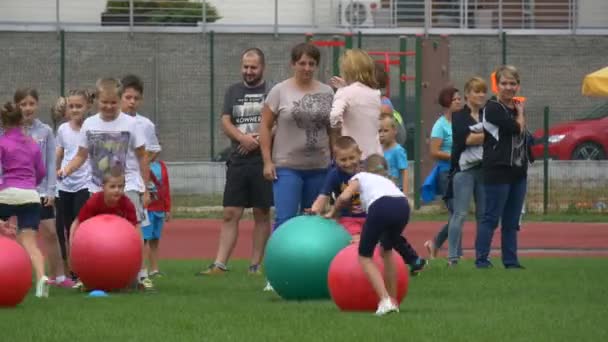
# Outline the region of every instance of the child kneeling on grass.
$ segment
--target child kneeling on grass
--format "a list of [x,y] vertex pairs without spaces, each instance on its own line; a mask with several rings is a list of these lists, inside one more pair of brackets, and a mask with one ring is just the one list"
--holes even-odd
[[[385,159],[376,153],[368,157],[365,162],[365,172],[356,173],[337,199],[335,205],[325,216],[329,218],[333,217],[336,211],[349,204],[355,193],[360,193],[360,198],[367,215],[361,234],[359,245],[359,261],[368,279],[380,299],[376,313],[380,316],[391,312],[398,312],[399,309],[395,299],[397,294],[397,274],[396,267],[392,258],[392,251],[400,242],[400,237],[409,220],[410,210],[407,198],[403,193],[388,176],[388,167]],[[379,241],[382,247],[381,253],[384,264],[384,279],[372,259],[374,249]]]
[[[94,194],[90,197],[81,209],[71,228],[69,241],[72,242],[81,222],[83,222],[93,217],[105,214],[115,215],[124,218],[129,221],[141,235],[141,230],[137,221],[136,210],[129,198],[124,194],[125,182],[125,176],[122,168],[113,168],[103,174],[103,190]],[[78,281],[74,288],[83,289],[83,283]]]

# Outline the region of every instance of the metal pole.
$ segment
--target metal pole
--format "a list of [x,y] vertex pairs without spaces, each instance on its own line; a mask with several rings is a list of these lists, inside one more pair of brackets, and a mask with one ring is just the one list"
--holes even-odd
[[61,27],[60,22],[60,0],[56,0],[56,29],[58,34],[60,34]]
[[278,17],[279,19],[278,10],[278,0],[275,0],[274,3],[274,35],[275,39],[278,38]]
[[361,49],[362,47],[362,32],[360,31],[358,31],[357,36],[357,48]]
[[134,0],[129,0],[129,34],[131,38],[133,35],[134,17]]
[[[399,76],[400,74],[399,83],[399,95],[400,103],[399,110],[402,116],[406,114],[406,86],[407,86],[405,78],[401,78],[406,76],[407,66],[406,56],[402,54],[399,56]],[[407,51],[407,36],[399,36],[399,52],[403,53]]]
[[[340,55],[340,47],[338,46],[334,46],[332,47],[333,51],[333,67],[332,76],[336,76],[340,75],[339,67]],[[340,37],[336,35],[334,35],[332,39],[334,42],[338,42],[340,38]]]
[[59,34],[60,42],[60,96],[65,96],[65,32],[64,30],[60,30]]
[[421,204],[420,191],[421,181],[422,177],[421,172],[421,140],[423,136],[422,127],[422,78],[422,37],[418,35],[416,36],[415,59],[415,128],[414,153],[415,157],[414,174],[414,198],[415,208],[419,209]]
[[498,3],[498,28],[500,33],[504,32],[503,31],[503,0],[499,0]]
[[348,26],[349,28],[349,32],[353,32],[353,28],[354,10],[354,0],[350,0],[349,5],[351,10],[350,11],[349,25]]
[[548,147],[549,143],[548,141],[549,135],[548,133],[549,129],[549,114],[550,110],[548,106],[544,108],[543,123],[544,134],[543,139],[544,150],[543,167],[543,213],[545,216],[548,212],[549,188],[549,171],[548,173],[549,155]]
[[424,3],[424,31],[425,37],[428,36],[429,28],[430,30],[432,16],[431,12],[431,8],[432,4],[431,5],[431,0],[425,0]]
[[502,65],[506,65],[507,63],[507,35],[505,31],[502,31],[501,35],[502,45]]
[[345,49],[352,49],[353,47],[353,36],[351,32],[345,34]]
[[316,28],[317,27],[316,8],[316,0],[311,0],[311,12],[312,10],[311,24],[312,28]]
[[209,33],[209,78],[210,82],[209,87],[210,105],[209,120],[210,152],[209,160],[213,160],[215,155],[215,151],[214,147],[215,141],[215,114],[214,87],[215,83],[214,78],[214,32],[212,29]]
[[206,33],[207,31],[207,2],[208,1],[204,0],[202,2],[202,29],[203,33]]

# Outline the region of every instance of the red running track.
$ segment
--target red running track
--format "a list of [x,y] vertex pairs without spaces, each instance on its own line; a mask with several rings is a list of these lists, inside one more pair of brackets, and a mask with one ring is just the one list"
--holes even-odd
[[[608,224],[604,223],[525,223],[519,235],[519,243],[520,253],[525,256],[581,256],[608,257]],[[221,220],[202,220],[185,219],[171,221],[166,224],[161,242],[161,258],[180,259],[214,258],[216,252]],[[424,241],[431,239],[442,226],[442,222],[413,222],[406,228],[405,235],[421,256],[426,254],[423,245]],[[242,221],[240,229],[239,238],[232,258],[248,258],[251,253],[251,238],[253,226],[253,221]],[[463,248],[467,257],[473,254],[475,224],[467,222],[464,229],[463,240]],[[496,230],[493,245],[493,253],[499,253],[500,241],[500,231]],[[441,255],[447,252],[443,249]]]

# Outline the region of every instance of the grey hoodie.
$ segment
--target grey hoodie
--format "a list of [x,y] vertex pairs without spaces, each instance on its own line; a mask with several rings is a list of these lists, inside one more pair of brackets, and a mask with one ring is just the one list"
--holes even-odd
[[25,132],[35,140],[40,148],[42,157],[47,173],[45,177],[37,189],[41,197],[56,197],[56,145],[53,131],[49,126],[38,119],[35,119],[31,126],[25,126]]

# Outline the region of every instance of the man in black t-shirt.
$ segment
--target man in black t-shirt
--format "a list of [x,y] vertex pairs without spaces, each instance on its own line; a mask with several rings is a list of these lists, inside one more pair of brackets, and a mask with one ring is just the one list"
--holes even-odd
[[219,240],[219,246],[215,261],[205,270],[198,274],[205,275],[223,274],[227,269],[227,263],[237,240],[239,222],[245,208],[253,208],[255,224],[253,235],[253,252],[249,272],[253,274],[261,273],[259,267],[262,260],[264,249],[270,233],[270,208],[273,204],[272,183],[263,177],[263,164],[258,141],[258,128],[261,121],[261,113],[266,96],[271,88],[263,78],[265,63],[264,53],[259,49],[251,48],[243,52],[241,62],[242,81],[232,85],[226,90],[221,120],[224,132],[231,139],[232,150],[227,162],[227,168],[223,202],[223,214],[224,218]]

